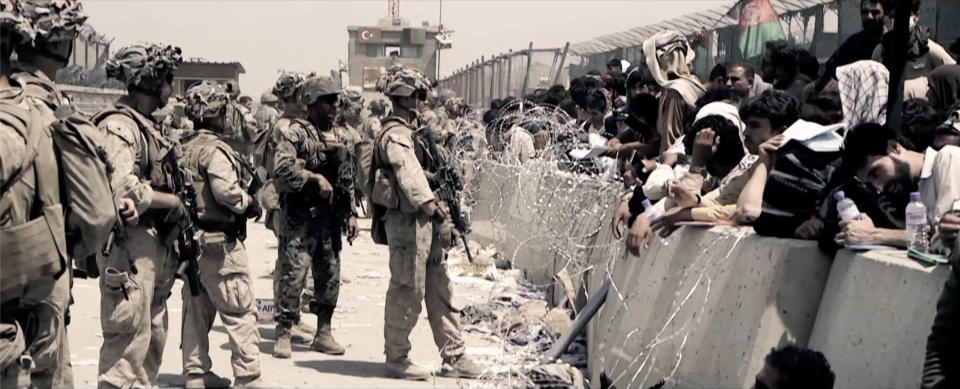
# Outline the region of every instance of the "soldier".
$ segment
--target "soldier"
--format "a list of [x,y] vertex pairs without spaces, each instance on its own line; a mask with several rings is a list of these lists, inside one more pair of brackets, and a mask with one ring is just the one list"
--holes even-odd
[[227,108],[226,116],[227,120],[226,127],[222,136],[223,140],[245,159],[250,160],[250,156],[252,152],[252,145],[257,138],[260,131],[257,121],[247,107],[241,104],[238,100],[240,94],[240,90],[237,84],[233,81],[227,81],[224,87],[231,100]]
[[189,175],[197,191],[197,224],[204,233],[199,268],[202,291],[197,297],[191,296],[188,285],[184,285],[182,294],[184,302],[183,348],[183,365],[187,388],[225,388],[230,386],[230,380],[216,380],[211,370],[208,335],[216,315],[220,317],[230,341],[231,359],[236,387],[245,387],[255,383],[260,378],[259,351],[253,291],[248,261],[242,241],[241,229],[247,218],[255,217],[261,210],[240,180],[244,176],[250,177],[256,173],[245,169],[239,155],[220,139],[220,133],[224,130],[229,97],[220,86],[204,82],[188,89],[186,93],[186,113],[194,123],[197,132],[185,140],[180,165]]
[[357,237],[356,212],[352,203],[353,179],[348,149],[333,126],[339,104],[339,89],[331,77],[313,76],[304,81],[293,101],[287,101],[284,117],[291,119],[284,125],[278,124],[273,135],[275,140],[274,169],[276,186],[281,197],[282,226],[279,232],[279,250],[276,273],[277,339],[273,356],[280,358],[290,358],[290,331],[292,326],[300,321],[300,297],[308,266],[312,271],[315,293],[309,309],[318,316],[317,332],[312,344],[313,350],[333,355],[342,355],[345,350],[333,338],[330,325],[339,294],[341,235],[345,229],[350,243]]
[[[11,166],[23,162],[21,174],[5,184],[9,215],[3,215],[0,219],[30,225],[42,219],[34,213],[41,210],[57,242],[56,246],[62,259],[55,274],[30,283],[13,294],[19,295],[19,314],[5,315],[30,324],[31,335],[27,339],[28,356],[33,359],[34,367],[30,374],[30,386],[35,387],[73,387],[66,325],[69,321],[71,262],[72,258],[85,259],[97,252],[116,220],[115,204],[111,203],[105,165],[87,164],[88,169],[81,167],[89,176],[76,176],[74,152],[63,148],[54,150],[51,141],[62,147],[68,146],[60,143],[67,135],[76,136],[96,148],[102,142],[97,130],[88,122],[76,116],[68,100],[51,79],[57,72],[68,64],[79,27],[87,20],[78,1],[23,0],[14,2],[24,22],[28,22],[33,33],[28,39],[18,41],[16,48],[20,69],[15,70],[12,79],[18,88],[11,88],[9,98],[30,112],[31,124],[23,133],[27,136],[37,134],[38,145],[28,148],[36,151],[33,162],[9,161]],[[37,236],[16,235],[27,231],[25,225],[16,232],[12,231],[0,238],[4,243],[4,261],[15,261],[16,253]],[[41,264],[45,258],[43,250],[31,248],[29,255],[36,254],[36,261]],[[95,150],[86,147],[83,157],[101,158]],[[87,215],[77,214],[78,206],[86,207]],[[12,36],[20,37],[27,36],[14,32]],[[3,68],[9,70],[9,62]],[[3,54],[9,58],[9,51]]]
[[121,49],[106,64],[106,75],[127,84],[128,93],[110,108],[91,118],[105,134],[105,146],[115,166],[111,181],[116,197],[132,200],[140,217],[138,225],[128,228],[117,240],[110,256],[102,258],[100,262],[101,319],[103,342],[100,352],[98,383],[100,387],[150,387],[156,385],[167,333],[167,318],[166,301],[173,286],[176,261],[172,255],[168,227],[186,215],[183,204],[172,192],[171,182],[161,161],[172,145],[159,133],[159,128],[149,114],[167,103],[173,88],[173,72],[182,62],[180,49],[172,46],[136,45]]
[[376,99],[378,100],[371,101],[369,105],[370,115],[366,118],[364,120],[361,126],[361,134],[369,140],[374,142],[377,138],[382,128],[381,120],[386,116],[387,107],[387,103],[381,99]]
[[432,372],[410,361],[408,354],[411,348],[408,336],[417,322],[424,299],[435,342],[443,358],[442,375],[454,377],[475,378],[480,376],[481,370],[465,353],[460,330],[459,311],[452,304],[452,289],[445,265],[445,250],[452,245],[453,238],[449,220],[442,220],[433,194],[415,148],[413,122],[417,120],[417,105],[426,100],[430,83],[421,72],[403,67],[394,67],[377,82],[377,88],[391,99],[394,115],[385,119],[383,129],[377,141],[374,158],[379,177],[375,182],[371,199],[377,205],[386,209],[381,220],[377,219],[380,211],[374,211],[374,225],[383,224],[390,253],[391,278],[386,296],[384,336],[387,372],[391,377],[411,379],[426,379]]
[[[26,350],[25,330],[16,318],[20,312],[17,299],[27,294],[21,291],[31,283],[41,281],[47,284],[53,269],[60,264],[60,255],[55,244],[64,240],[63,234],[32,234],[40,250],[14,252],[7,245],[30,236],[12,236],[12,228],[32,222],[45,223],[48,217],[55,219],[57,215],[37,214],[28,214],[24,211],[32,208],[36,191],[31,189],[36,176],[27,171],[19,183],[14,182],[17,174],[24,166],[23,160],[27,155],[27,140],[31,134],[32,120],[28,112],[11,100],[23,92],[11,79],[10,57],[16,44],[30,42],[33,30],[28,21],[21,16],[19,8],[12,0],[0,0],[0,185],[2,196],[0,211],[0,249],[4,254],[0,276],[2,308],[0,308],[0,387],[25,387],[30,385],[29,355],[23,355]],[[34,269],[24,268],[14,270],[10,265],[16,263],[33,263],[37,265]],[[19,207],[12,207],[5,204],[10,197],[24,204]],[[20,284],[16,289],[10,288],[17,280]]]
[[274,127],[273,126],[279,118],[282,105],[281,101],[270,91],[266,91],[261,96],[261,104],[256,109],[253,115],[262,133]]

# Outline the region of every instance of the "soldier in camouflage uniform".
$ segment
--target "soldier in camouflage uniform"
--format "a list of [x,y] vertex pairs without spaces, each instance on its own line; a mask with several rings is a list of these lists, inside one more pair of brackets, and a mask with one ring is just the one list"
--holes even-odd
[[282,104],[278,97],[274,95],[271,91],[267,91],[262,94],[260,102],[262,103],[256,109],[253,115],[262,133],[265,132],[272,128],[279,118]]
[[290,358],[291,327],[300,321],[300,299],[308,267],[312,268],[315,290],[315,295],[310,308],[318,317],[318,329],[312,345],[313,350],[333,355],[342,355],[345,349],[333,339],[330,323],[339,295],[341,234],[346,232],[351,243],[357,234],[356,213],[352,203],[353,179],[348,149],[333,127],[339,104],[339,88],[330,77],[314,76],[305,80],[300,87],[296,102],[286,105],[285,116],[292,119],[285,125],[278,125],[273,135],[275,142],[274,166],[275,182],[281,197],[282,226],[279,232],[279,251],[276,272],[277,340],[273,355],[278,358]]
[[361,134],[367,139],[374,142],[377,138],[382,128],[381,120],[386,116],[387,106],[387,102],[381,99],[376,99],[378,100],[371,101],[369,105],[370,115],[364,119],[361,128]]
[[[57,310],[62,315],[67,303],[68,288],[67,277],[62,276],[55,281],[51,274],[61,265],[62,254],[58,248],[65,240],[62,214],[56,211],[59,186],[45,190],[37,187],[37,177],[34,170],[52,166],[56,175],[55,162],[38,156],[29,166],[24,160],[28,155],[27,143],[33,133],[44,129],[35,123],[40,118],[25,104],[21,104],[24,89],[11,78],[10,57],[16,44],[30,44],[35,32],[29,21],[21,15],[20,4],[9,0],[0,0],[0,111],[0,185],[3,201],[0,201],[0,243],[4,257],[0,298],[3,304],[0,315],[0,387],[30,387],[33,373],[36,386],[49,387],[55,380],[52,361],[63,351],[57,341],[64,330],[62,318],[58,320]],[[41,316],[45,322],[38,325],[43,333],[41,339],[27,339],[26,329],[29,315]],[[22,228],[30,224],[60,226],[49,233],[17,234],[13,227]],[[31,252],[10,249],[7,245],[29,239],[33,246]],[[6,266],[14,261],[18,263],[31,262],[40,265],[33,269],[11,269]],[[48,138],[40,137],[43,141],[37,148],[53,148]],[[30,372],[31,356],[34,362],[42,362],[43,366],[37,365],[34,372]],[[41,207],[46,211],[53,208],[51,213],[29,211]],[[37,349],[42,343],[47,352]],[[65,383],[57,382],[58,387]]]
[[[34,162],[23,166],[28,172],[13,180],[4,188],[10,191],[0,220],[15,223],[28,221],[35,210],[41,210],[58,242],[56,246],[62,259],[57,273],[26,285],[17,304],[29,323],[33,333],[26,339],[27,353],[34,362],[29,381],[30,387],[73,387],[66,325],[69,321],[71,262],[72,258],[85,259],[96,252],[116,218],[106,185],[106,172],[101,170],[100,175],[105,190],[100,197],[88,197],[96,202],[83,202],[97,209],[108,209],[107,229],[100,231],[72,213],[63,214],[64,210],[75,210],[73,201],[84,196],[76,194],[75,180],[64,184],[63,156],[49,147],[52,133],[63,134],[52,126],[58,120],[69,120],[72,125],[90,128],[84,137],[96,147],[102,142],[93,125],[78,117],[66,97],[51,79],[67,65],[73,49],[73,42],[86,18],[79,3],[74,0],[22,0],[6,4],[4,8],[18,11],[22,21],[12,26],[29,23],[30,34],[5,29],[3,35],[20,38],[16,47],[20,69],[15,70],[11,78],[17,87],[5,90],[4,99],[30,111],[31,124],[43,129]],[[0,240],[15,247],[30,240],[14,234],[4,236]],[[29,255],[36,255],[36,262],[43,261],[42,245],[30,247]],[[9,261],[18,252],[4,245],[4,255],[10,255]],[[23,183],[36,194],[22,197]],[[20,315],[11,315],[5,305],[3,317],[9,318]],[[10,167],[24,161],[8,161]],[[53,207],[59,207],[59,215],[53,215]],[[10,59],[8,45],[3,57]],[[49,222],[55,216],[62,219],[54,223]],[[60,183],[49,185],[51,177]],[[10,69],[7,62],[3,67],[6,72]],[[51,153],[58,156],[45,160]],[[96,186],[87,186],[92,191]]]
[[156,385],[167,334],[167,316],[166,301],[173,287],[176,262],[172,250],[171,226],[187,215],[183,205],[172,192],[171,180],[161,162],[173,145],[161,135],[157,124],[150,115],[167,103],[173,88],[173,72],[183,61],[178,47],[151,45],[136,45],[121,49],[106,64],[107,75],[127,84],[128,93],[110,108],[91,118],[105,134],[105,146],[115,166],[111,181],[116,197],[132,200],[140,217],[138,225],[128,228],[117,240],[110,256],[99,260],[103,344],[101,348],[98,381],[100,387],[151,387]]
[[218,313],[230,340],[231,362],[235,378],[234,387],[245,387],[255,383],[260,377],[259,351],[253,292],[248,260],[242,241],[246,219],[255,216],[260,210],[256,201],[247,192],[241,177],[251,177],[255,172],[245,169],[239,155],[220,139],[220,133],[224,130],[229,97],[221,86],[205,82],[189,88],[185,94],[187,115],[194,121],[197,132],[185,140],[179,164],[187,172],[197,191],[197,225],[203,232],[202,257],[198,260],[202,292],[197,296],[191,296],[188,284],[183,286],[184,314],[182,349],[186,388],[225,388],[230,386],[230,380],[216,379],[211,370],[208,334]]
[[377,83],[377,88],[391,99],[394,115],[385,119],[382,132],[376,144],[374,163],[378,174],[373,187],[371,199],[380,208],[374,211],[374,225],[383,223],[387,245],[389,246],[391,278],[386,296],[384,336],[387,372],[392,377],[411,379],[426,379],[432,372],[412,362],[408,357],[411,346],[409,336],[417,321],[424,301],[435,342],[443,359],[441,374],[454,377],[475,378],[480,376],[481,370],[464,352],[464,343],[460,332],[459,310],[452,304],[452,289],[446,269],[445,250],[452,246],[453,236],[450,220],[442,217],[422,165],[426,162],[418,158],[413,125],[417,120],[417,106],[426,100],[429,83],[421,72],[400,66],[391,68]]

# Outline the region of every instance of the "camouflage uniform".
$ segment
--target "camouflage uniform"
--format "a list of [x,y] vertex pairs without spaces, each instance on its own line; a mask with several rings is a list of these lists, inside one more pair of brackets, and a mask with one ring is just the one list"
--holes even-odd
[[[119,103],[113,107],[94,116],[93,120],[105,134],[107,152],[113,160],[115,169],[111,180],[116,197],[130,199],[141,216],[138,225],[126,228],[126,234],[117,239],[111,255],[99,260],[101,301],[100,317],[103,333],[98,380],[100,387],[147,387],[156,385],[166,339],[168,324],[166,302],[174,283],[176,260],[161,231],[170,223],[161,210],[149,210],[155,189],[169,191],[170,180],[159,160],[173,147],[160,133],[156,123],[131,107]],[[107,64],[107,75],[125,82],[157,88],[166,73],[171,72],[182,62],[179,48],[150,45],[123,48]]]
[[[260,376],[258,334],[256,323],[253,289],[247,256],[238,229],[238,224],[246,223],[247,211],[257,207],[241,183],[240,177],[254,173],[244,170],[239,156],[211,130],[201,128],[183,144],[180,165],[190,176],[198,193],[198,226],[203,232],[202,257],[198,260],[202,292],[197,296],[191,296],[188,284],[183,286],[184,314],[182,347],[184,374],[189,377],[199,377],[210,372],[212,365],[209,356],[209,332],[218,313],[230,340],[231,360],[234,376],[240,381],[251,381]],[[189,88],[186,93],[188,116],[197,121],[224,115],[230,97],[219,86],[205,82]],[[197,386],[188,377],[188,387]]]
[[279,118],[280,114],[277,108],[271,105],[277,102],[278,98],[270,92],[268,91],[261,96],[261,104],[258,106],[253,114],[254,119],[262,132],[267,131],[273,127]]
[[[32,123],[29,114],[21,107],[7,106],[8,102],[17,100],[22,92],[20,88],[0,89],[0,110],[3,114],[0,118],[0,188],[5,187],[21,167],[26,153],[27,131]],[[29,386],[29,370],[22,369],[23,365],[21,356],[26,349],[25,332],[13,317],[4,303],[0,314],[0,388]],[[20,11],[11,0],[0,0],[0,34],[11,39],[19,37],[21,42],[14,41],[10,43],[27,43],[33,32],[32,28],[26,20],[20,16]],[[14,221],[10,214],[0,208],[0,231],[9,225],[13,225]],[[20,120],[8,115],[13,111],[19,112]],[[23,196],[25,201],[32,201],[32,194],[28,193]],[[7,300],[6,296],[0,293],[0,300]]]
[[[468,358],[464,358],[464,344],[460,330],[459,311],[452,302],[452,288],[446,268],[445,251],[452,241],[449,219],[440,223],[420,210],[424,205],[435,201],[424,167],[432,164],[418,145],[412,124],[399,117],[385,118],[383,131],[376,145],[375,156],[378,175],[374,185],[371,200],[385,211],[382,217],[390,256],[389,264],[391,276],[386,296],[384,320],[385,352],[388,372],[396,377],[420,379],[425,378],[424,370],[410,361],[407,355],[411,349],[409,335],[417,322],[424,302],[433,336],[444,362],[443,374],[475,378],[479,374]],[[420,89],[428,89],[429,82],[418,72],[401,67],[391,69],[378,83],[378,89],[390,96],[408,97]],[[374,211],[375,224],[381,211]]]
[[235,101],[231,101],[227,109],[227,123],[223,138],[225,142],[240,154],[244,158],[250,158],[251,148],[253,143],[260,131],[256,120],[248,109]]
[[[39,278],[29,283],[19,293],[19,301],[14,303],[6,301],[1,315],[9,326],[17,315],[22,326],[31,332],[25,340],[26,353],[33,361],[28,384],[33,388],[73,387],[69,345],[66,329],[70,299],[71,268],[69,255],[74,254],[66,237],[64,210],[68,204],[61,204],[60,199],[65,189],[59,182],[52,190],[56,197],[46,197],[42,178],[34,174],[50,175],[63,178],[56,157],[42,162],[42,155],[51,155],[56,152],[40,151],[29,166],[21,166],[28,169],[16,182],[11,181],[8,190],[9,208],[1,210],[0,223],[5,227],[24,224],[45,217],[60,257],[60,268],[56,274]],[[3,34],[13,33],[15,44],[33,48],[42,44],[30,44],[30,38],[42,39],[48,43],[58,43],[74,39],[86,18],[79,3],[71,0],[51,4],[36,0],[3,3]],[[53,148],[49,124],[74,112],[67,98],[44,72],[33,70],[15,72],[11,79],[20,86],[3,94],[5,101],[31,111],[31,120],[41,120],[40,128],[44,133],[37,148]],[[8,173],[10,168],[21,164],[25,150],[19,145],[25,138],[17,140],[8,128],[1,141],[5,145],[1,157],[8,160],[0,163],[4,183],[12,178]],[[43,260],[42,248],[34,247],[37,262]],[[22,134],[29,137],[30,127]],[[11,314],[10,308],[17,310],[19,314]]]
[[[275,294],[279,337],[300,321],[300,299],[308,266],[312,270],[315,294],[309,310],[319,318],[318,335],[325,323],[327,332],[338,299],[340,280],[340,252],[342,248],[341,238],[347,219],[356,215],[352,202],[353,180],[348,148],[336,130],[320,131],[305,119],[306,115],[297,107],[288,107],[284,115],[292,118],[287,126],[279,126],[273,135],[275,144],[274,163],[275,184],[281,197],[282,226],[279,232],[279,252],[275,276],[277,280]],[[321,199],[316,184],[307,181],[313,173],[322,174],[334,188],[331,199]],[[308,86],[313,78],[303,82]]]

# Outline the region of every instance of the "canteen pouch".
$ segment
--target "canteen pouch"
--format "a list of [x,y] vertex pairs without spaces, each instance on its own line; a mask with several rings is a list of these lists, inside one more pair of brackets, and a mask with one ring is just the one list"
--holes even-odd
[[101,293],[101,321],[104,333],[131,333],[136,331],[140,324],[142,319],[141,311],[143,306],[141,289],[135,277],[128,272],[119,270],[108,266],[100,279]]
[[[44,207],[43,215],[25,223],[7,228],[0,229],[0,250],[4,259],[0,262],[0,300],[5,302],[21,297],[25,286],[44,276],[52,277],[61,270],[61,257],[55,231],[60,231],[61,235],[64,227],[63,210],[60,204]],[[59,242],[62,247],[65,242]]]

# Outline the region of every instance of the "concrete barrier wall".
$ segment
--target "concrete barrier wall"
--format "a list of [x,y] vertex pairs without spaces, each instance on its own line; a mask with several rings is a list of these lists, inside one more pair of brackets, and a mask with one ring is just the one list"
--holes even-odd
[[744,228],[681,229],[667,240],[654,242],[646,254],[640,257],[629,257],[613,265],[612,278],[618,292],[608,296],[603,313],[592,322],[596,327],[591,347],[598,356],[593,370],[604,372],[620,388],[646,388],[663,379],[684,388],[737,388],[750,387],[770,348],[788,341],[804,345],[808,341],[822,292],[826,284],[830,261],[812,242],[775,240],[754,235]]
[[841,250],[834,261],[810,341],[809,347],[823,351],[837,373],[837,388],[916,388],[920,386],[927,339],[936,311],[936,303],[949,275],[949,268],[945,266],[925,267],[907,258],[904,251],[876,251],[859,254]]
[[[749,388],[771,348],[790,342],[824,351],[837,373],[837,388],[918,387],[926,339],[934,314],[936,300],[946,277],[947,268],[926,269],[907,259],[904,252],[874,252],[858,255],[841,250],[835,262],[820,251],[815,242],[759,237],[749,227],[681,228],[665,241],[658,238],[638,257],[625,255],[623,242],[614,239],[608,224],[618,198],[616,185],[528,166],[520,168],[485,163],[474,178],[473,239],[494,244],[538,285],[550,283],[557,272],[566,267],[580,296],[579,305],[609,278],[613,285],[604,305],[588,326],[588,376],[596,389],[602,373],[619,388],[646,388],[666,378],[672,388]],[[592,193],[601,200],[591,200],[583,193]]]

